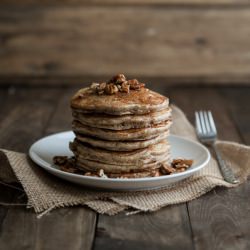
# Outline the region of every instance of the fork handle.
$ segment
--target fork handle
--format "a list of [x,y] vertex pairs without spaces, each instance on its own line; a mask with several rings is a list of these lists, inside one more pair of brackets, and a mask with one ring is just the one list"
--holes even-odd
[[212,145],[212,147],[215,153],[216,157],[217,158],[221,173],[225,181],[226,181],[232,184],[236,184],[240,182],[235,178],[235,176],[233,172],[232,172],[231,168],[228,167],[225,162],[222,158],[214,142]]

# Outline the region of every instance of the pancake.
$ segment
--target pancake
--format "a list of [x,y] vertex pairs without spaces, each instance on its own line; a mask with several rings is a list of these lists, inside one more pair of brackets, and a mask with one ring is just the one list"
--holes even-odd
[[135,79],[128,79],[122,74],[118,74],[110,80],[106,82],[92,83],[89,87],[80,89],[71,99],[70,106],[71,106],[73,119],[72,124],[72,129],[75,134],[75,140],[68,145],[73,153],[72,161],[75,167],[69,168],[88,176],[96,176],[102,178],[130,178],[153,177],[161,175],[160,170],[162,164],[170,162],[170,147],[167,138],[172,121],[171,111],[168,98],[146,88],[144,84]]
[[84,143],[86,143],[94,147],[102,148],[113,151],[131,151],[133,150],[145,148],[149,146],[157,143],[163,140],[168,136],[169,132],[169,131],[162,133],[157,136],[153,138],[148,140],[132,141],[114,141],[102,140],[90,137],[85,136],[80,134],[76,134],[76,138],[80,141]]
[[142,171],[146,169],[150,169],[150,170],[159,168],[161,166],[161,162],[169,162],[171,157],[167,156],[160,162],[156,162],[140,165],[142,166],[130,165],[125,166],[119,165],[109,164],[101,162],[88,160],[80,158],[79,156],[76,160],[76,166],[80,169],[85,171],[89,171],[94,172],[103,169],[105,173],[127,173],[133,171],[133,172],[137,172]]
[[135,128],[143,128],[150,127],[157,124],[171,120],[171,108],[167,108],[160,111],[155,112],[142,115],[131,115],[115,116],[99,114],[85,114],[78,110],[73,110],[72,116],[73,114],[74,119],[85,125],[91,126],[92,127],[108,129],[115,130],[123,130]]
[[84,159],[91,160],[95,160],[101,162],[110,164],[129,165],[136,165],[141,166],[141,165],[157,161],[161,161],[164,157],[170,154],[170,145],[164,140],[156,144],[150,146],[146,148],[132,151],[128,152],[124,151],[119,152],[111,151],[105,149],[95,148],[84,144],[76,140],[70,143],[70,148],[74,154],[77,159],[80,155]]
[[72,129],[75,133],[90,136],[95,137],[106,140],[117,141],[121,141],[142,140],[147,140],[155,137],[164,132],[168,131],[171,125],[171,121],[165,121],[161,123],[154,125],[151,126],[151,127],[135,129],[117,130],[104,129],[100,128],[96,128],[89,126],[83,124],[76,120],[73,120],[72,125]]
[[143,87],[138,90],[131,90],[129,93],[119,92],[114,95],[109,95],[103,94],[102,96],[92,92],[90,87],[81,89],[72,97],[71,102],[71,109],[79,109],[85,113],[101,113],[115,115],[138,114],[147,114],[151,112],[159,111],[167,108],[169,104],[169,100],[168,98],[148,89]]

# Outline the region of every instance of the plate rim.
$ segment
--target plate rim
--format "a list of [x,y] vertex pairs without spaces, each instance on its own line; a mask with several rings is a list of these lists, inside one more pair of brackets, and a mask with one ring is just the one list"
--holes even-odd
[[210,160],[211,159],[211,155],[209,151],[205,146],[198,142],[181,136],[171,134],[168,136],[186,141],[193,143],[202,148],[206,153],[206,159],[203,163],[196,167],[192,169],[189,169],[183,172],[177,173],[173,175],[167,175],[156,177],[130,178],[126,179],[120,178],[103,178],[90,176],[86,176],[73,173],[70,173],[54,168],[53,165],[45,161],[34,152],[34,148],[40,141],[45,140],[56,135],[60,135],[72,133],[74,132],[70,131],[65,131],[63,132],[53,133],[53,134],[43,137],[39,139],[32,144],[29,149],[29,156],[33,162],[34,162],[40,167],[46,170],[47,171],[49,170],[64,176],[73,177],[80,179],[83,179],[96,181],[101,182],[120,182],[118,183],[139,182],[158,181],[162,180],[173,179],[173,177],[179,177],[184,176],[188,174],[192,175],[194,173],[200,170],[206,166]]

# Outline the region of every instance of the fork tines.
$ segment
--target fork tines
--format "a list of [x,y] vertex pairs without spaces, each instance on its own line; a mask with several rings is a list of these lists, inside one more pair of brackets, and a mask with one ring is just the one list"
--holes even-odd
[[195,112],[196,127],[198,135],[203,135],[216,136],[217,134],[217,132],[213,117],[211,111],[199,111]]

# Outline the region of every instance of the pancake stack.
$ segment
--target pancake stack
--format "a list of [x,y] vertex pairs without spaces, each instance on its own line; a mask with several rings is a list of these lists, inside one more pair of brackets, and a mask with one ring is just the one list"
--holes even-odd
[[106,83],[94,83],[89,87],[81,89],[72,97],[71,102],[72,113],[73,117],[72,128],[75,134],[75,140],[69,144],[74,155],[76,168],[90,175],[95,175],[100,172],[107,177],[130,178],[156,176],[160,175],[159,170],[163,163],[170,164],[170,146],[167,139],[171,122],[171,111],[168,98],[161,95],[146,88],[144,84],[135,79],[131,80],[127,80],[124,75],[119,74]]

